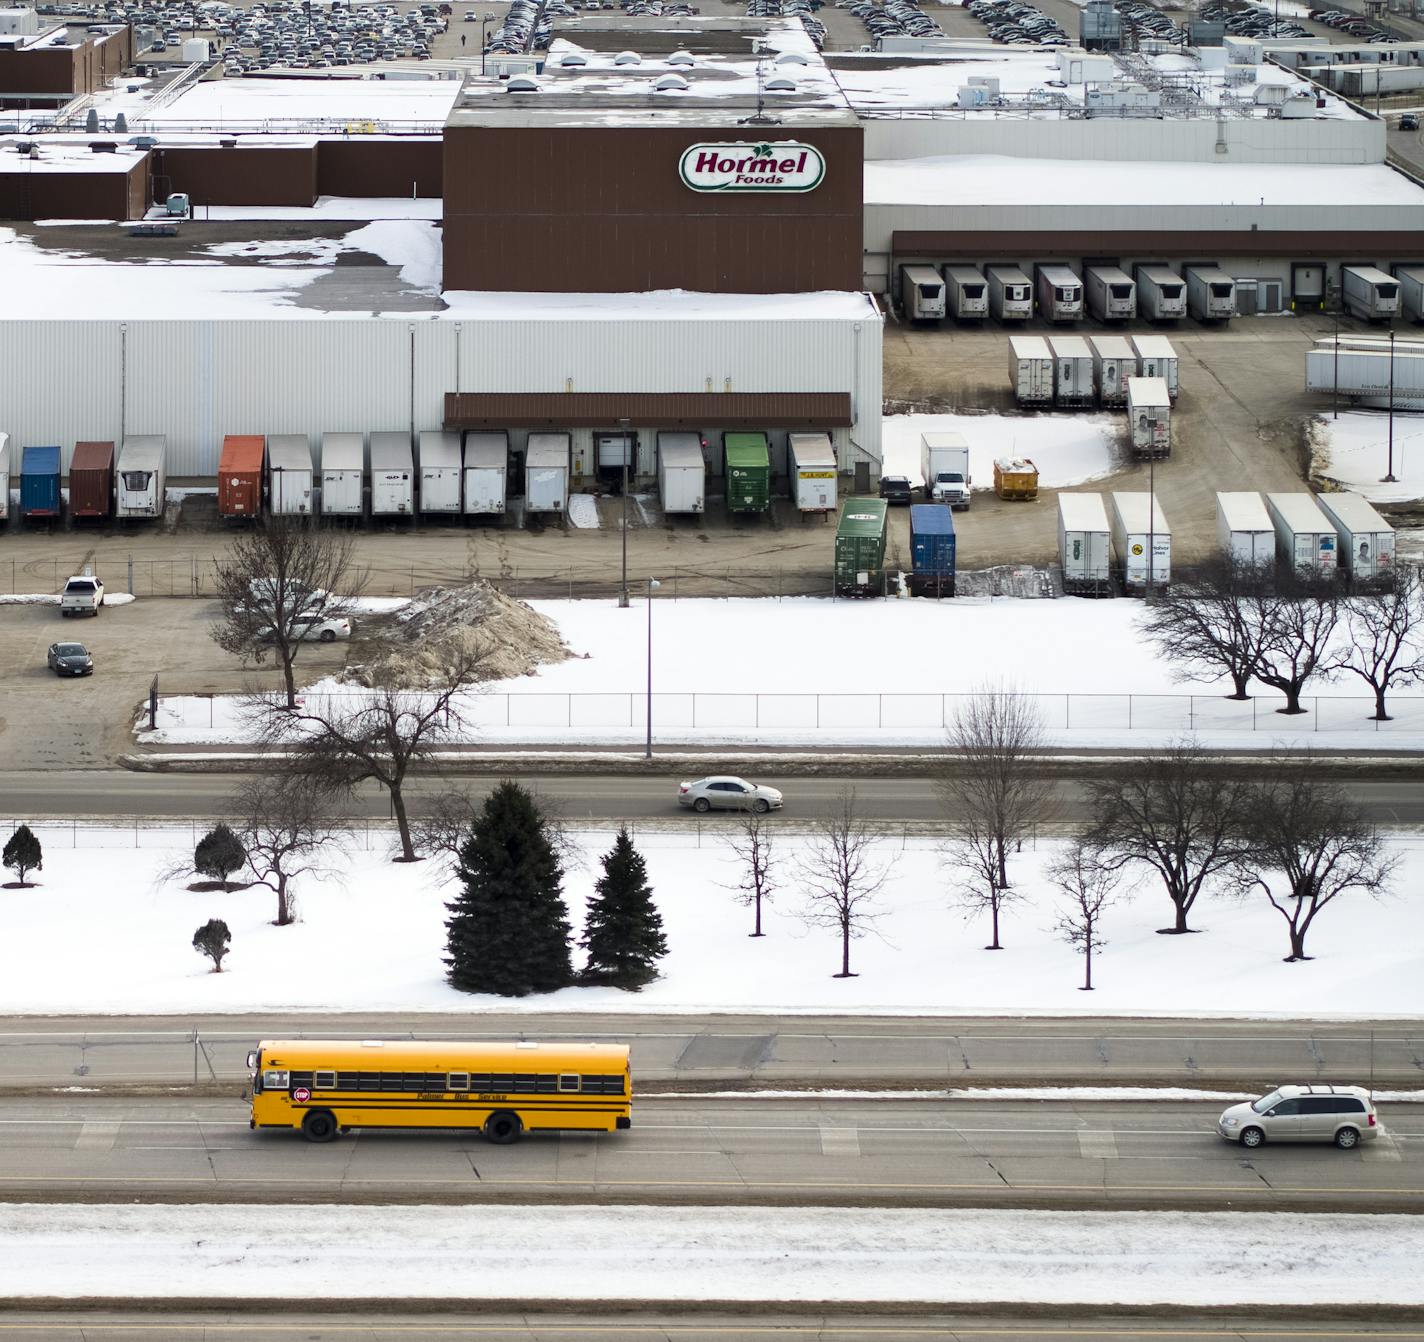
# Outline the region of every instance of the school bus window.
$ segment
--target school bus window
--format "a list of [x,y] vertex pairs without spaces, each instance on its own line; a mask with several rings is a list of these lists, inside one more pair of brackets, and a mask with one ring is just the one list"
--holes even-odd
[[336,1073],[332,1070],[319,1070],[314,1073],[313,1088],[320,1090],[334,1090],[336,1086]]
[[458,1072],[448,1073],[447,1089],[452,1092],[464,1092],[470,1090],[470,1073]]
[[558,1079],[558,1087],[561,1092],[574,1092],[580,1090],[580,1076],[576,1074],[561,1074]]
[[279,1090],[287,1090],[289,1085],[289,1074],[287,1070],[267,1069],[263,1075],[263,1083],[264,1089]]

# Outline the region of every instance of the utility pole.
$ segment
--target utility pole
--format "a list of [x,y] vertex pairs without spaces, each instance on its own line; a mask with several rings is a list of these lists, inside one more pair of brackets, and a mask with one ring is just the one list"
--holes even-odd
[[1395,483],[1397,479],[1394,473],[1393,466],[1394,413],[1395,329],[1391,325],[1390,334],[1389,362],[1388,427],[1388,454],[1387,473],[1382,482]]
[[629,422],[626,418],[618,420],[622,439],[622,545],[621,549],[622,559],[621,586],[619,608],[628,608],[630,604],[628,587],[627,550],[628,522],[629,461],[631,453],[631,436],[628,430]]

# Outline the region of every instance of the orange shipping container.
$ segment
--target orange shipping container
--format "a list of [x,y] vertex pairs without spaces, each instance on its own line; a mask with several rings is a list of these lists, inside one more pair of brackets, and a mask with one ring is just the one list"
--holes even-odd
[[82,441],[76,443],[69,470],[70,512],[72,517],[90,517],[107,518],[112,512],[114,447],[113,441]]
[[261,436],[228,435],[224,438],[218,473],[218,512],[224,518],[258,517],[261,509],[266,439]]

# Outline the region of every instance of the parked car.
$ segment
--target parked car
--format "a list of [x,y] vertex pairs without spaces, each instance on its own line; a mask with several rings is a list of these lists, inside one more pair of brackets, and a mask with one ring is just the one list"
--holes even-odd
[[104,587],[101,579],[93,576],[82,575],[69,578],[63,590],[60,603],[61,615],[65,617],[82,614],[97,617],[104,602]]
[[1223,1112],[1216,1127],[1223,1138],[1253,1149],[1267,1142],[1332,1142],[1341,1149],[1353,1149],[1361,1140],[1373,1140],[1379,1132],[1376,1110],[1369,1092],[1361,1087],[1325,1085],[1284,1085],[1253,1102],[1234,1105]]
[[696,781],[679,783],[678,803],[704,814],[712,809],[747,810],[762,813],[782,808],[783,796],[779,790],[754,784],[738,777],[726,776],[711,776]]
[[912,501],[914,487],[908,477],[900,475],[881,476],[879,492],[880,497],[891,504],[902,504],[909,505]]
[[60,676],[82,676],[91,674],[93,669],[92,657],[82,644],[74,643],[55,643],[49,647],[47,657],[48,668]]
[[1420,127],[1420,122],[1418,114],[1410,112],[1402,114],[1399,124],[1400,131],[1418,131]]
[[[346,617],[326,618],[317,613],[295,616],[291,623],[292,639],[298,642],[312,640],[326,643],[350,639],[352,632],[352,622]],[[276,631],[270,627],[261,634],[263,641],[273,641]]]

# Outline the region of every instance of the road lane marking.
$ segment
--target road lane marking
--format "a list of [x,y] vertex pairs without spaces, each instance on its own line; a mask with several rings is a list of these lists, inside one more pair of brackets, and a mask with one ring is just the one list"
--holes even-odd
[[1118,1152],[1115,1133],[1110,1130],[1090,1130],[1077,1133],[1080,1156],[1087,1159],[1118,1159]]
[[85,1121],[74,1143],[74,1149],[101,1152],[112,1151],[120,1129],[120,1122],[111,1122]]
[[1394,1137],[1391,1133],[1382,1130],[1373,1142],[1361,1143],[1362,1159],[1374,1162],[1401,1162],[1403,1157]]
[[859,1157],[861,1153],[858,1129],[853,1127],[839,1127],[821,1126],[820,1131],[821,1150],[823,1155],[835,1157]]

